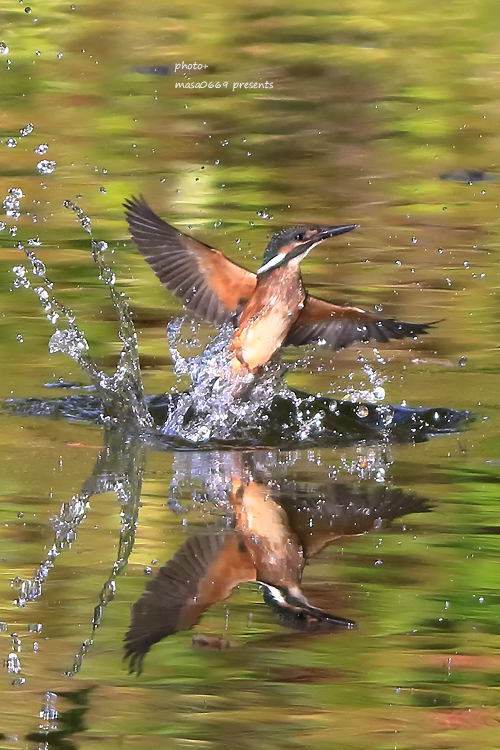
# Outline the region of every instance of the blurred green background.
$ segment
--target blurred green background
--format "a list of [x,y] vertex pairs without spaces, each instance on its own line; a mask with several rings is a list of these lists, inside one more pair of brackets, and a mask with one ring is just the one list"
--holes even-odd
[[[0,216],[0,398],[48,395],[44,384],[62,379],[86,382],[74,363],[46,349],[52,330],[31,290],[14,289],[12,267],[26,262],[16,244],[32,245],[45,264],[57,298],[74,310],[99,364],[111,372],[119,350],[113,309],[90,254],[90,239],[63,201],[74,200],[91,219],[95,239],[107,241],[118,285],[130,298],[138,331],[145,386],[149,394],[186,386],[174,376],[164,334],[165,323],[182,308],[159,284],[128,239],[121,203],[132,194],[143,193],[159,214],[255,271],[270,233],[295,222],[359,223],[358,232],[317,248],[302,266],[308,289],[329,300],[382,308],[402,320],[442,320],[426,338],[379,349],[383,362],[367,347],[332,355],[324,349],[286,352],[288,362],[301,361],[288,382],[309,391],[356,397],[371,386],[362,366],[368,361],[384,384],[387,402],[469,409],[478,416],[470,430],[417,445],[364,445],[269,453],[269,462],[315,483],[346,475],[366,482],[378,477],[430,499],[433,511],[395,523],[392,530],[353,539],[324,551],[306,570],[304,590],[324,606],[359,621],[357,632],[304,639],[281,628],[254,586],[245,586],[204,618],[200,632],[224,633],[232,648],[219,652],[193,651],[190,632],[173,636],[155,647],[140,678],[128,675],[121,658],[130,607],[144,587],[146,566],[165,563],[190,532],[213,521],[211,512],[191,502],[191,467],[184,465],[186,512],[181,518],[164,505],[179,455],[147,449],[137,473],[143,480],[135,546],[80,671],[72,678],[64,675],[90,635],[99,593],[117,560],[124,517],[113,491],[93,498],[72,544],[65,548],[48,574],[42,596],[20,608],[14,605],[20,582],[31,578],[53,543],[52,518],[81,491],[103,442],[100,427],[0,414],[0,610],[2,655],[18,654],[21,672],[0,671],[2,748],[36,747],[43,739],[33,734],[52,721],[48,747],[101,747],[320,748],[464,748],[494,745],[498,723],[498,523],[499,441],[498,182],[500,54],[500,7],[491,0],[432,2],[428,0],[335,0],[331,2],[180,3],[24,2],[0,0],[0,194],[6,216]],[[172,70],[181,61],[209,66],[188,77]],[[221,88],[188,89],[175,86],[187,82],[229,83]],[[273,88],[232,90],[235,83],[267,82]],[[43,706],[51,704],[61,713],[56,718],[38,717]]]

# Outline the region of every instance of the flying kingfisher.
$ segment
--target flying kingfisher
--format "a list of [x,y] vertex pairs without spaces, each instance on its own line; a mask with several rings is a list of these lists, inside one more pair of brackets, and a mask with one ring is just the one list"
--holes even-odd
[[232,262],[219,251],[180,231],[165,222],[154,213],[141,195],[125,201],[124,205],[131,235],[138,248],[164,286],[178,296],[186,307],[208,322],[218,326],[232,321],[235,327],[230,350],[233,374],[259,374],[275,352],[283,346],[307,344],[321,340],[334,349],[341,349],[355,342],[385,342],[426,333],[432,324],[400,322],[391,318],[384,318],[356,307],[336,305],[310,295],[304,288],[300,272],[300,263],[314,247],[327,239],[357,229],[355,224],[325,227],[302,226],[283,229],[272,237],[265,250],[261,267],[255,274]]

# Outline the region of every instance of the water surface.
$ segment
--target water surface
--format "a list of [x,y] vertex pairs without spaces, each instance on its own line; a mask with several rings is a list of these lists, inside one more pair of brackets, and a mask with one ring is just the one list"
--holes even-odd
[[[206,612],[194,631],[177,632],[154,646],[138,678],[123,663],[123,641],[130,624],[130,609],[152,577],[193,534],[221,529],[231,521],[226,497],[234,477],[234,451],[167,451],[117,435],[111,451],[102,426],[1,413],[0,642],[5,663],[0,686],[2,747],[87,746],[183,747],[194,742],[212,748],[300,747],[457,748],[493,744],[497,733],[498,543],[499,420],[498,373],[498,73],[497,4],[455,1],[447,10],[431,2],[380,2],[240,5],[162,4],[43,3],[39,6],[0,0],[1,40],[9,51],[0,55],[0,198],[5,199],[0,236],[0,398],[61,397],[66,390],[44,388],[57,380],[88,383],[75,362],[47,351],[52,329],[30,289],[14,289],[12,267],[26,262],[16,243],[31,244],[45,264],[59,300],[75,311],[97,365],[112,374],[120,348],[114,310],[91,255],[90,239],[64,201],[75,201],[91,219],[95,240],[107,241],[118,286],[131,300],[147,394],[185,390],[188,381],[174,374],[164,328],[182,309],[160,286],[128,239],[121,203],[141,191],[163,217],[255,271],[268,237],[276,228],[295,222],[359,223],[359,231],[318,247],[302,266],[310,291],[335,302],[349,302],[409,321],[442,320],[427,337],[378,348],[352,348],[334,355],[322,348],[285,351],[290,386],[336,398],[377,399],[376,386],[384,388],[382,403],[470,410],[477,418],[466,430],[417,443],[386,440],[250,451],[269,481],[304,485],[312,502],[325,483],[398,488],[421,499],[429,511],[409,514],[367,534],[340,539],[307,562],[302,588],[312,604],[358,623],[357,630],[309,635],[285,628],[255,585],[248,582]],[[228,82],[228,88],[181,89],[172,67],[183,61],[209,65],[190,81]],[[193,634],[229,641],[229,648],[205,649],[192,646]],[[273,82],[272,89],[233,89],[234,82]],[[192,333],[203,345],[213,331],[203,326]]]

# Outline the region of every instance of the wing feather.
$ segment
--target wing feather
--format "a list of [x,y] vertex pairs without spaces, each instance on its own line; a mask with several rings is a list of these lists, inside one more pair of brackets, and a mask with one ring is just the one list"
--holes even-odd
[[179,631],[192,628],[200,619],[204,611],[210,606],[226,599],[237,584],[256,579],[255,565],[240,532],[231,529],[221,531],[194,535],[187,540],[173,556],[146,585],[145,590],[132,607],[131,623],[125,638],[125,657],[128,661],[130,671],[140,673],[144,657],[152,646],[162,639]]
[[219,325],[230,321],[237,312],[249,299],[256,287],[256,276],[227,259],[221,252],[179,231],[159,218],[151,209],[144,198],[129,198],[124,205],[131,235],[139,250],[164,286],[178,296],[189,309],[212,324]]
[[354,307],[335,305],[315,297],[308,295],[302,310],[287,336],[284,344],[296,346],[323,340],[334,349],[341,349],[355,342],[366,342],[373,340],[378,342],[385,343],[392,339],[399,339],[425,334],[437,321],[429,323],[416,323],[402,322],[389,318],[381,318],[376,314]]

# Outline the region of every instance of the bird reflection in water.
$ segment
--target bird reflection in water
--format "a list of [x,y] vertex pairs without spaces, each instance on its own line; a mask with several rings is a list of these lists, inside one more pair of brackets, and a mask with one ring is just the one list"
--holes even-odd
[[193,534],[147,584],[144,592],[132,608],[131,624],[125,639],[125,653],[131,671],[141,672],[144,657],[152,646],[165,637],[194,627],[208,608],[227,599],[239,584],[253,582],[261,584],[265,602],[278,616],[283,625],[306,633],[329,632],[357,627],[352,620],[324,611],[308,601],[301,589],[302,573],[308,560],[340,537],[362,534],[380,528],[383,523],[404,515],[429,510],[426,501],[402,490],[365,482],[349,484],[332,480],[315,487],[288,480],[272,483],[256,465],[252,453],[231,455],[232,476],[228,477],[221,472],[217,489],[217,477],[211,474],[209,495],[218,496],[228,485],[227,502],[230,524],[219,530]]

